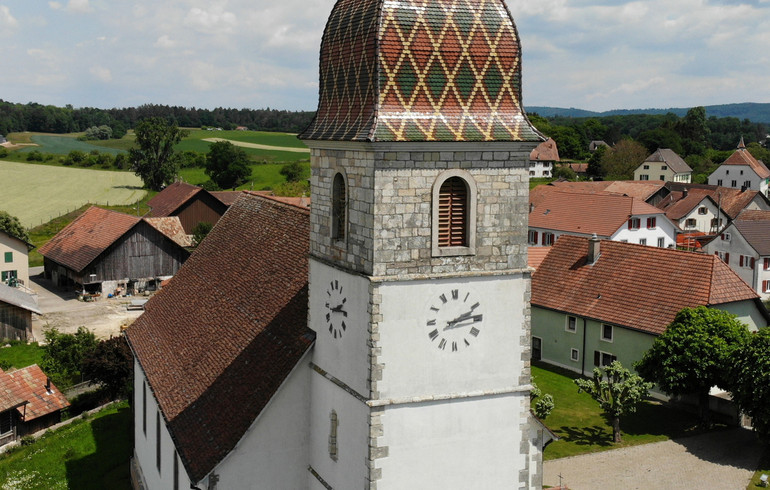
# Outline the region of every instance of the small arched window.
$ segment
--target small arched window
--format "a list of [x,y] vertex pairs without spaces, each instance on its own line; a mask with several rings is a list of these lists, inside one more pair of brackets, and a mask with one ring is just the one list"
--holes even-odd
[[471,255],[475,254],[476,201],[476,185],[472,175],[463,170],[456,169],[444,172],[437,179],[432,190],[432,256],[443,256]]
[[339,422],[337,414],[335,410],[332,410],[330,417],[330,424],[329,447],[329,454],[332,460],[337,461],[338,459],[337,431]]
[[341,173],[337,173],[334,178],[332,192],[332,212],[331,235],[333,240],[341,241],[345,239],[347,218],[346,214],[347,205],[346,186],[344,178]]
[[459,177],[451,177],[442,183],[439,193],[438,226],[438,247],[468,247],[468,218],[469,212],[468,189],[465,181]]

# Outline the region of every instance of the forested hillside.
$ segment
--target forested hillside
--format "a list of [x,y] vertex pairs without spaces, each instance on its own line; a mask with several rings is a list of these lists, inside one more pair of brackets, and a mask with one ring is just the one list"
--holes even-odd
[[[551,117],[560,116],[576,118],[647,114],[652,115],[660,115],[671,113],[681,117],[686,115],[688,108],[650,109],[623,109],[600,112],[596,112],[572,108],[560,108],[540,106],[527,106],[526,110],[540,115],[544,117]],[[748,120],[754,122],[770,124],[770,103],[739,103],[719,105],[705,106],[707,117],[729,117]]]

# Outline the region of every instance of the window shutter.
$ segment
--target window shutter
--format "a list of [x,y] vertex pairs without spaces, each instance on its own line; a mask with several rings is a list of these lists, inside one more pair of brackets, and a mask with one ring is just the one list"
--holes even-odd
[[768,281],[766,280],[762,282],[762,291],[764,292],[768,290]]
[[722,241],[723,240],[725,239],[725,236],[723,232],[720,236]]
[[741,268],[744,264],[744,257],[742,254],[739,259],[739,266],[741,266]]
[[729,253],[725,253],[725,263],[729,265],[730,254]]
[[536,244],[538,243],[539,232],[535,231],[533,237],[533,243]]
[[765,258],[764,261],[764,269],[770,269],[770,258]]
[[628,228],[629,230],[633,229],[633,218],[630,218],[628,221]]
[[755,258],[752,257],[750,260],[750,268],[753,269],[755,268]]
[[463,246],[467,246],[467,215],[468,211],[467,194],[467,189],[464,181],[457,177],[452,177],[444,182],[441,187],[439,194],[439,217],[438,244],[440,247]]
[[599,351],[595,351],[594,354],[594,366],[600,366],[600,353]]

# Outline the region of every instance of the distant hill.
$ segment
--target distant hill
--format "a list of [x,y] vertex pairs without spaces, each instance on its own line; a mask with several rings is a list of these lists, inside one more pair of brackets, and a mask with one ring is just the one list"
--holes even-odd
[[[640,114],[665,114],[671,112],[681,117],[685,115],[690,108],[648,109],[614,110],[602,112],[596,112],[573,108],[560,108],[539,106],[526,107],[527,112],[536,113],[544,117],[558,116],[580,118]],[[705,106],[707,116],[724,117],[734,117],[742,120],[747,119],[756,123],[770,124],[770,103],[739,103],[721,105]]]

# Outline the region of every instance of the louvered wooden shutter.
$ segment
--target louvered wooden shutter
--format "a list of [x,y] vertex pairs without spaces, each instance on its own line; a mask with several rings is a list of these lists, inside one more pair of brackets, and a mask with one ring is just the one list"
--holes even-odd
[[750,268],[753,269],[755,268],[755,258],[752,257],[750,260]]
[[334,179],[333,183],[332,210],[333,217],[332,222],[332,238],[339,240],[345,239],[346,223],[346,187],[344,179],[341,174],[337,174]]
[[438,243],[439,247],[468,246],[467,238],[468,234],[468,194],[465,182],[460,177],[452,177],[442,184],[439,195]]
[[729,255],[729,253],[725,253],[725,263],[728,264],[729,264],[730,253]]
[[744,263],[744,257],[742,254],[739,258],[739,266],[742,267],[743,267]]

